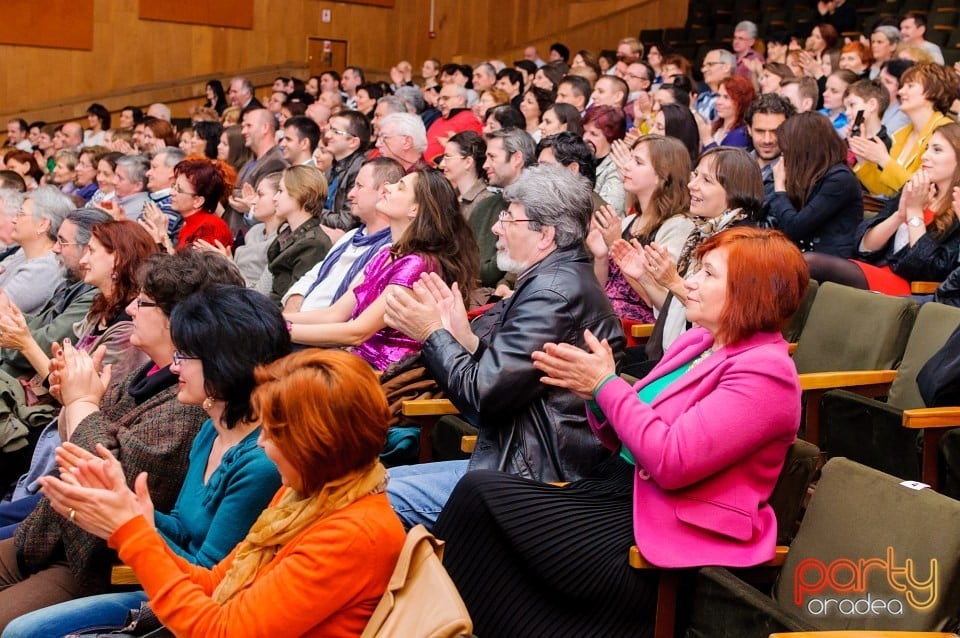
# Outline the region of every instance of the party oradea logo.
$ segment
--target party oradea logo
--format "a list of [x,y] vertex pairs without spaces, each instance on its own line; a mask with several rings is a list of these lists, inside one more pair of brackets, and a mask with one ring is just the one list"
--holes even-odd
[[911,611],[926,612],[935,605],[938,595],[938,559],[920,560],[897,556],[893,547],[887,547],[885,556],[853,559],[841,558],[826,562],[816,558],[808,558],[799,562],[794,571],[794,603],[813,616],[871,617],[876,616],[901,616]]

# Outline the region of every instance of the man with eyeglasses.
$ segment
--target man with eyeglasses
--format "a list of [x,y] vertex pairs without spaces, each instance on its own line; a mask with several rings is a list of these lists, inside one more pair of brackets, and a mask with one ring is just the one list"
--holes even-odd
[[482,135],[483,124],[467,106],[467,92],[465,88],[452,83],[442,85],[438,98],[438,105],[441,115],[430,127],[427,131],[427,147],[424,153],[424,160],[434,166],[438,164],[444,150],[444,146],[441,140],[446,140],[457,133],[469,130]]
[[376,147],[381,156],[397,160],[403,167],[406,174],[419,169],[430,167],[422,159],[427,146],[426,129],[420,117],[409,113],[391,113],[383,118],[380,123],[380,133],[376,139]]
[[703,74],[704,82],[709,89],[699,94],[694,105],[694,110],[707,122],[712,124],[717,118],[716,109],[717,91],[721,82],[726,78],[732,76],[736,61],[734,54],[729,51],[721,49],[713,49],[704,58],[701,69]]
[[764,62],[764,57],[753,48],[758,36],[758,29],[756,24],[750,21],[741,21],[735,26],[732,45],[736,58],[734,74],[752,81],[760,75]]
[[[624,341],[621,325],[597,279],[584,247],[592,212],[592,190],[587,179],[557,166],[544,165],[530,168],[504,190],[505,206],[492,228],[498,239],[498,260],[502,269],[517,275],[516,292],[470,323],[462,302],[439,277],[422,278],[411,290],[387,296],[385,319],[388,325],[424,343],[420,357],[447,397],[478,430],[477,445],[469,461],[452,461],[391,468],[387,493],[395,510],[407,527],[421,523],[431,528],[457,481],[466,471],[478,469],[497,470],[544,482],[571,481],[584,477],[609,455],[587,426],[582,401],[570,391],[542,384],[530,355],[548,343],[570,343],[583,349],[585,329],[609,343],[615,352],[622,352]],[[441,315],[437,304],[450,307]]]
[[[371,132],[370,124],[366,117],[358,111],[346,110],[331,116],[324,138],[325,147],[333,156],[333,163],[327,175],[328,193],[321,222],[324,226],[344,231],[354,228],[358,223],[351,213],[351,204],[348,199],[348,195],[354,184],[357,175],[365,159],[365,153],[369,144]],[[340,237],[330,238],[334,241]]]

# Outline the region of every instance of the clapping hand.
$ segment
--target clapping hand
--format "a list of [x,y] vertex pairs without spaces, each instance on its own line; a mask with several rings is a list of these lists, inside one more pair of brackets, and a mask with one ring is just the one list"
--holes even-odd
[[548,385],[567,389],[583,399],[593,398],[594,391],[604,379],[615,373],[615,363],[612,350],[607,340],[600,341],[587,329],[583,335],[588,351],[583,350],[569,343],[546,343],[542,351],[532,353],[534,367],[544,373],[541,382]]

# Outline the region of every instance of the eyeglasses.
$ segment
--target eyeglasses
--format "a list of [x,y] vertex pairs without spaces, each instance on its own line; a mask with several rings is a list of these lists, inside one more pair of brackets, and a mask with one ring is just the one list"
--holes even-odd
[[506,217],[510,214],[508,210],[502,210],[498,215],[498,220],[501,225],[505,223],[533,222],[538,221],[536,220],[525,218],[521,218],[515,219]]
[[56,242],[61,247],[77,245],[77,246],[82,245],[80,242],[68,242],[64,240],[58,235]]
[[704,61],[702,64],[702,68],[716,65],[725,64],[724,62],[720,61]]
[[194,192],[190,192],[182,189],[176,182],[171,187],[171,191],[177,193],[182,194],[186,194],[190,196],[198,196],[198,194]]
[[181,366],[183,361],[188,360],[200,360],[200,357],[187,355],[179,350],[175,350],[173,354],[173,362],[177,367]]
[[333,127],[328,126],[328,130],[338,135],[345,137],[357,137],[347,131]]
[[158,303],[142,299],[142,298],[138,296],[134,300],[137,305],[138,309],[145,307],[159,307]]
[[381,133],[377,138],[377,142],[384,141],[389,138],[396,137],[402,137],[402,135],[398,134],[391,134],[389,135]]

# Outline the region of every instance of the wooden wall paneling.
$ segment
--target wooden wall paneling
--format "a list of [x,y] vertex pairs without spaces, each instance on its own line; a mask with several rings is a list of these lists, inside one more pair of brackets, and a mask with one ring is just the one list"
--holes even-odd
[[[390,66],[406,58],[418,69],[427,56],[472,63],[495,56],[509,63],[520,57],[526,45],[535,43],[544,57],[551,42],[561,40],[574,51],[580,48],[598,49],[613,46],[618,39],[648,26],[678,26],[685,22],[686,3],[682,0],[649,0],[640,3],[623,0],[436,0],[436,39],[429,39],[429,0],[394,0],[394,10],[367,5],[317,0],[253,0],[253,28],[249,30],[139,19],[139,0],[70,0],[75,5],[93,1],[93,50],[71,51],[0,44],[0,96],[0,118],[22,114],[28,120],[39,114],[51,121],[81,117],[90,101],[100,101],[112,110],[127,104],[145,105],[157,100],[171,103],[176,116],[184,115],[189,105],[201,100],[204,81],[214,77],[225,81],[240,71],[252,77],[260,92],[272,83],[273,75],[306,74],[308,36],[348,41],[349,63],[364,67],[371,79],[385,79]],[[323,8],[332,11],[332,23],[322,23],[319,19]],[[45,0],[44,15],[56,3],[64,0]]]
[[151,20],[249,29],[253,28],[253,0],[205,0],[201,2],[189,2],[182,0],[139,0],[139,19]]
[[0,43],[52,48],[89,50],[93,49],[94,0],[46,0],[40,4],[32,0],[4,0],[3,5],[3,28],[0,32]]

